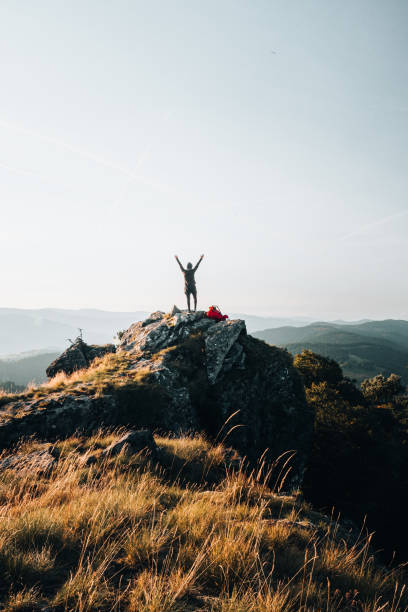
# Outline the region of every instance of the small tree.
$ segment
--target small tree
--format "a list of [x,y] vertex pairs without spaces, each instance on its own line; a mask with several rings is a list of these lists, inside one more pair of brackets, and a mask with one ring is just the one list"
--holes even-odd
[[124,335],[126,330],[119,330],[114,337],[114,339],[116,339],[120,342],[122,339]]
[[310,387],[313,383],[318,384],[326,381],[328,384],[335,385],[344,379],[341,368],[337,362],[331,359],[315,353],[310,350],[304,349],[301,354],[297,354],[294,359],[294,365],[303,376],[305,386]]
[[401,377],[395,374],[391,374],[387,379],[381,374],[370,379],[366,379],[361,383],[361,387],[364,397],[370,401],[378,403],[386,403],[392,400],[392,398],[406,390],[401,381]]

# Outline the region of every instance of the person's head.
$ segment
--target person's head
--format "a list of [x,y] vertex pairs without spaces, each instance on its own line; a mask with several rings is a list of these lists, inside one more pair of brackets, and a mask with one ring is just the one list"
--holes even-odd
[[190,262],[188,263],[187,264],[187,269],[192,269],[192,267],[193,267],[191,262]]

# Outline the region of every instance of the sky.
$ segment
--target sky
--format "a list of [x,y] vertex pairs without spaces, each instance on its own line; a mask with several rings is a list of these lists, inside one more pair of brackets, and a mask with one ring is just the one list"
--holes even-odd
[[196,275],[200,308],[216,303],[225,311],[282,316],[308,316],[319,319],[408,318],[408,284],[405,278],[408,261],[408,153],[408,2],[404,0],[206,0],[114,0],[18,0],[2,0],[0,7],[0,245],[1,306],[25,308],[49,307],[121,310],[168,310],[174,303],[184,306],[183,279],[173,257],[177,253],[184,264],[206,255]]

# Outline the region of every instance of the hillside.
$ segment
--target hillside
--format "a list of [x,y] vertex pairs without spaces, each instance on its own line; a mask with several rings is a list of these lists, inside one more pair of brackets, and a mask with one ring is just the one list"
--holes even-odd
[[0,359],[0,385],[6,381],[11,381],[20,386],[25,386],[32,382],[39,384],[45,382],[47,378],[46,373],[46,369],[50,362],[59,355],[55,352],[35,352],[32,354],[24,354],[18,355],[13,358],[5,359]]
[[372,377],[380,373],[387,376],[393,372],[401,376],[404,382],[408,384],[408,321],[387,320],[385,321],[371,321],[347,326],[331,323],[316,323],[298,328],[289,326],[255,332],[254,336],[274,345],[285,347],[293,354],[299,353],[304,349],[309,349],[315,352],[332,358],[339,362],[346,375],[360,382],[366,378]]
[[[80,338],[48,367],[53,379],[19,393],[0,393],[0,496],[4,520],[0,525],[0,609],[9,610],[175,612],[280,612],[408,610],[405,568],[385,569],[374,549],[385,544],[387,562],[395,549],[401,561],[407,559],[408,543],[404,534],[406,478],[408,397],[401,396],[399,380],[374,380],[364,394],[345,379],[337,363],[309,352],[292,359],[288,352],[247,335],[244,320],[211,321],[204,313],[156,312],[122,333],[119,346],[87,346]],[[384,497],[394,500],[384,511]],[[372,547],[372,531],[379,535]],[[335,521],[339,509],[345,514]]]
[[[115,455],[114,448],[122,432],[118,431],[109,434],[101,432],[93,437],[73,437],[50,446],[32,442],[19,447],[21,469],[11,467],[0,472],[2,509],[10,517],[0,525],[0,601],[5,610],[95,611],[162,612],[279,612],[323,610],[403,610],[408,604],[399,573],[383,569],[373,557],[367,540],[349,525],[338,523],[313,510],[298,497],[270,489],[255,473],[246,475],[238,455],[220,444],[213,446],[201,437],[156,438],[147,454],[128,448]],[[28,467],[41,453],[44,466]],[[48,455],[49,459],[45,470],[44,457]]]

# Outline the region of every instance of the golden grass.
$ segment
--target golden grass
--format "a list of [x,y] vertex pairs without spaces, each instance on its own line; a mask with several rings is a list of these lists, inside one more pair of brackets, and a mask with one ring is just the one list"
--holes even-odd
[[[368,539],[348,544],[339,524],[324,528],[328,521],[293,497],[279,495],[241,470],[221,470],[226,451],[220,446],[213,447],[202,438],[155,439],[161,448],[159,466],[153,466],[144,456],[106,458],[88,467],[78,460],[78,453],[98,452],[120,434],[100,434],[90,438],[73,438],[57,444],[61,456],[57,468],[47,477],[3,473],[0,478],[0,585],[0,605],[6,610],[40,610],[43,605],[55,610],[127,610],[135,612],[253,612],[357,610],[372,612],[406,610],[408,603],[401,576],[377,566],[371,554]],[[192,484],[179,469],[182,465],[191,478],[200,463],[203,480]],[[211,472],[213,481],[210,487],[206,478]]]
[[99,385],[103,386],[111,384],[114,380],[120,386],[122,377],[140,377],[140,371],[135,372],[129,371],[129,366],[133,360],[125,353],[110,353],[94,360],[92,364],[87,368],[76,371],[68,375],[60,371],[54,378],[34,389],[36,393],[65,390],[76,387],[79,383],[95,386]]
[[[0,390],[0,408],[2,412],[2,418],[6,419],[10,417],[7,404],[19,400],[25,402],[47,400],[51,393],[63,393],[80,395],[84,394],[96,397],[102,397],[105,393],[109,393],[114,389],[120,389],[128,385],[133,386],[144,382],[150,371],[149,367],[133,369],[134,359],[125,352],[119,352],[96,358],[88,368],[75,371],[68,375],[61,372],[47,382],[39,385],[29,384],[24,391],[19,393],[7,393]],[[12,416],[19,417],[19,411]],[[37,408],[41,407],[37,403]]]

